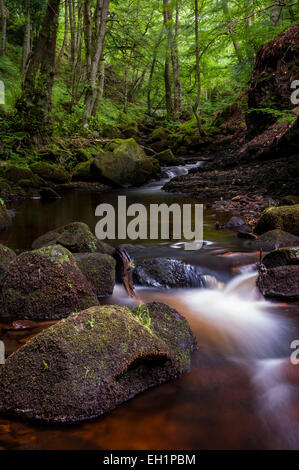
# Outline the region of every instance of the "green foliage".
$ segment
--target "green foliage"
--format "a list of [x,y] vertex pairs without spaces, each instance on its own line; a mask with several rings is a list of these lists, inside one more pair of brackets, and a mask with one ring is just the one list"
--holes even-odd
[[151,320],[150,313],[148,308],[140,304],[137,309],[135,315],[140,323],[150,329],[151,327]]

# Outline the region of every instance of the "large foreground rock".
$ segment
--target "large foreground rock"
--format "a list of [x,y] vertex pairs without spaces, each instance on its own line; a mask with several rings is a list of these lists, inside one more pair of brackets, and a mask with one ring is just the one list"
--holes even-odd
[[73,255],[64,247],[56,245],[42,248],[31,252],[25,252],[12,261],[2,279],[2,290],[1,294],[2,306],[0,311],[4,317],[11,319],[54,320],[63,318],[75,311],[79,311],[90,306],[98,305],[98,301],[89,283],[80,270]]
[[[295,247],[282,248],[278,249],[267,254],[263,259],[263,263],[267,269],[281,266],[292,265],[299,265],[299,245]],[[298,281],[299,284],[299,278]]]
[[259,277],[258,275],[257,285],[260,291],[266,298],[287,301],[295,301],[299,300],[299,265],[291,265],[281,266],[269,269],[262,265],[259,271]]
[[95,253],[85,253],[81,254],[76,254],[74,255],[76,259],[78,266],[92,286],[93,290],[98,297],[112,295],[115,283],[115,272],[116,262],[114,258],[109,255],[105,254]]
[[97,239],[92,233],[86,224],[79,222],[74,222],[53,230],[39,237],[33,242],[32,247],[34,249],[38,249],[44,246],[59,244],[66,248],[73,253],[92,253],[97,252],[109,254],[113,254],[115,249]]
[[9,228],[11,225],[11,218],[6,208],[4,201],[1,198],[0,200],[0,231]]
[[[8,358],[7,362],[0,372],[0,411],[22,417],[54,423],[77,422],[99,416],[143,391],[189,371],[190,367],[190,355],[197,344],[186,320],[173,309],[160,303],[154,303],[143,306],[143,315],[136,316],[125,307],[115,306],[94,307],[71,316],[39,334]],[[149,326],[144,325],[146,319]]]
[[260,218],[255,228],[255,233],[262,234],[270,230],[279,229],[297,236],[299,236],[299,204],[291,206],[272,207],[267,209],[262,213]]
[[151,157],[146,156],[142,148],[136,143],[134,139],[130,139],[124,140],[120,139],[116,139],[108,143],[104,153],[99,153],[94,162],[94,164],[102,176],[102,181],[116,186],[129,185],[140,185],[146,182],[152,175],[156,173],[155,163]]
[[135,283],[142,286],[161,288],[159,287],[170,288],[199,287],[210,287],[215,284],[216,280],[212,276],[203,274],[201,270],[194,266],[186,264],[180,260],[164,258],[157,258],[153,259],[145,259],[136,261],[136,265],[133,272],[133,278]]
[[0,282],[5,272],[7,271],[8,267],[12,260],[16,259],[16,255],[13,250],[1,244],[0,245]]

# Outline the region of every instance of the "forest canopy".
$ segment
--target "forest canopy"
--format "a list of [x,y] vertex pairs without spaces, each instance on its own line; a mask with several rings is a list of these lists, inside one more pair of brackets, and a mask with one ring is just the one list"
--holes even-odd
[[61,0],[0,0],[1,29],[0,66],[0,78],[5,84],[5,105],[0,106],[0,112],[13,116],[16,128],[30,135],[55,133],[60,136],[97,132],[102,133],[105,128],[118,124],[129,124],[148,117],[167,118],[168,126],[176,126],[178,121],[195,120],[200,133],[209,132],[213,127],[215,113],[238,100],[248,83],[257,51],[262,45],[299,20],[299,1],[239,0]]

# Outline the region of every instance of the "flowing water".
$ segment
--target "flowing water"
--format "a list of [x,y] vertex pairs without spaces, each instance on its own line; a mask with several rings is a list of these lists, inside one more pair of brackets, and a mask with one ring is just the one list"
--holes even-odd
[[[241,241],[228,231],[214,230],[215,221],[225,222],[227,215],[205,210],[204,221],[204,247],[197,252],[185,251],[181,242],[149,241],[138,242],[140,246],[135,257],[172,257],[200,267],[203,273],[215,278],[209,288],[175,289],[153,289],[141,287],[137,289],[138,297],[147,302],[155,300],[164,302],[174,307],[187,318],[198,340],[199,349],[193,356],[191,372],[174,381],[145,392],[99,419],[75,426],[52,427],[0,418],[0,448],[11,449],[293,449],[299,448],[299,368],[290,363],[291,341],[299,339],[298,304],[288,305],[264,301],[255,288],[257,252],[247,252]],[[172,176],[186,173],[189,167],[165,168],[164,180],[139,188],[107,193],[74,191],[65,193],[63,199],[49,203],[38,200],[29,200],[13,206],[16,212],[12,231],[0,233],[0,241],[18,250],[28,249],[35,238],[48,230],[72,221],[85,221],[93,230],[97,221],[94,215],[96,206],[102,202],[109,202],[116,207],[118,194],[127,195],[128,203],[140,202],[147,206],[151,203],[182,203],[198,202],[189,197],[164,193],[160,186]],[[48,325],[41,325],[38,330],[27,332],[8,332],[4,339],[10,353],[20,347],[29,337]],[[112,296],[102,302],[132,306],[135,302],[128,298],[122,286],[116,285]],[[131,243],[128,239],[122,243]]]

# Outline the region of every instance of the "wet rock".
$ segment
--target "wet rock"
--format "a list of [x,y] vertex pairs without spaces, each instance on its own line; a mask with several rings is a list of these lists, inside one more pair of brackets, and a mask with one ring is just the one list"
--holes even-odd
[[80,254],[74,254],[75,258],[80,269],[90,283],[92,287],[95,294],[99,297],[107,296],[112,294],[114,289],[115,281],[115,271],[116,261],[110,256],[106,254],[94,253],[82,253]]
[[50,181],[56,184],[61,184],[66,183],[70,181],[70,176],[66,170],[58,165],[45,162],[37,162],[32,164],[30,168],[32,171],[34,173],[44,180],[46,181]]
[[4,199],[0,199],[0,231],[9,228],[11,225],[11,218],[8,212],[5,204],[3,200]]
[[194,287],[210,287],[214,285],[216,281],[215,278],[209,275],[205,275],[199,268],[186,264],[180,260],[164,258],[157,258],[153,259],[149,259],[137,260],[135,266],[133,273],[133,279],[136,284],[151,287],[175,288]]
[[72,180],[75,181],[96,182],[101,182],[102,178],[102,176],[101,171],[97,169],[97,168],[94,164],[94,159],[90,159],[90,160],[83,162],[82,162],[75,166],[74,171],[73,169]]
[[39,237],[33,242],[32,247],[34,249],[38,249],[44,246],[54,245],[58,244],[66,248],[73,253],[100,253],[113,254],[115,249],[97,239],[91,232],[89,228],[86,224],[79,222],[75,222],[53,230]]
[[1,314],[6,318],[36,320],[54,320],[64,318],[74,311],[78,311],[98,304],[98,301],[89,283],[79,268],[73,255],[66,248],[56,245],[29,252],[23,253],[10,263],[8,268],[3,277],[1,297],[2,303]]
[[[299,265],[299,245],[294,247],[281,248],[267,254],[263,259],[263,263],[267,269],[274,268],[281,266],[290,265]],[[298,281],[299,283],[299,278]]]
[[279,229],[297,236],[299,236],[299,204],[291,206],[272,207],[265,210],[261,215],[255,228],[255,233],[262,234],[270,230]]
[[296,245],[299,243],[299,237],[296,236],[278,229],[273,230],[263,233],[258,239],[251,242],[246,242],[247,246],[254,249],[261,249],[265,251],[271,251],[281,247]]
[[257,286],[264,297],[271,299],[290,301],[295,301],[299,300],[299,265],[293,265],[279,266],[274,268],[268,269],[263,265],[261,265],[257,282]]
[[170,307],[160,303],[152,303],[143,307],[143,311],[131,312],[126,307],[114,306],[98,306],[75,314],[40,333],[7,359],[5,366],[0,371],[0,410],[5,413],[52,423],[78,422],[100,416],[141,392],[189,371],[191,354],[196,346],[196,341],[186,320]]
[[4,274],[7,270],[9,265],[16,257],[16,255],[13,250],[1,244],[0,245],[0,283]]
[[50,200],[61,199],[61,197],[57,192],[52,189],[48,187],[45,187],[40,190],[40,195],[43,200]]

